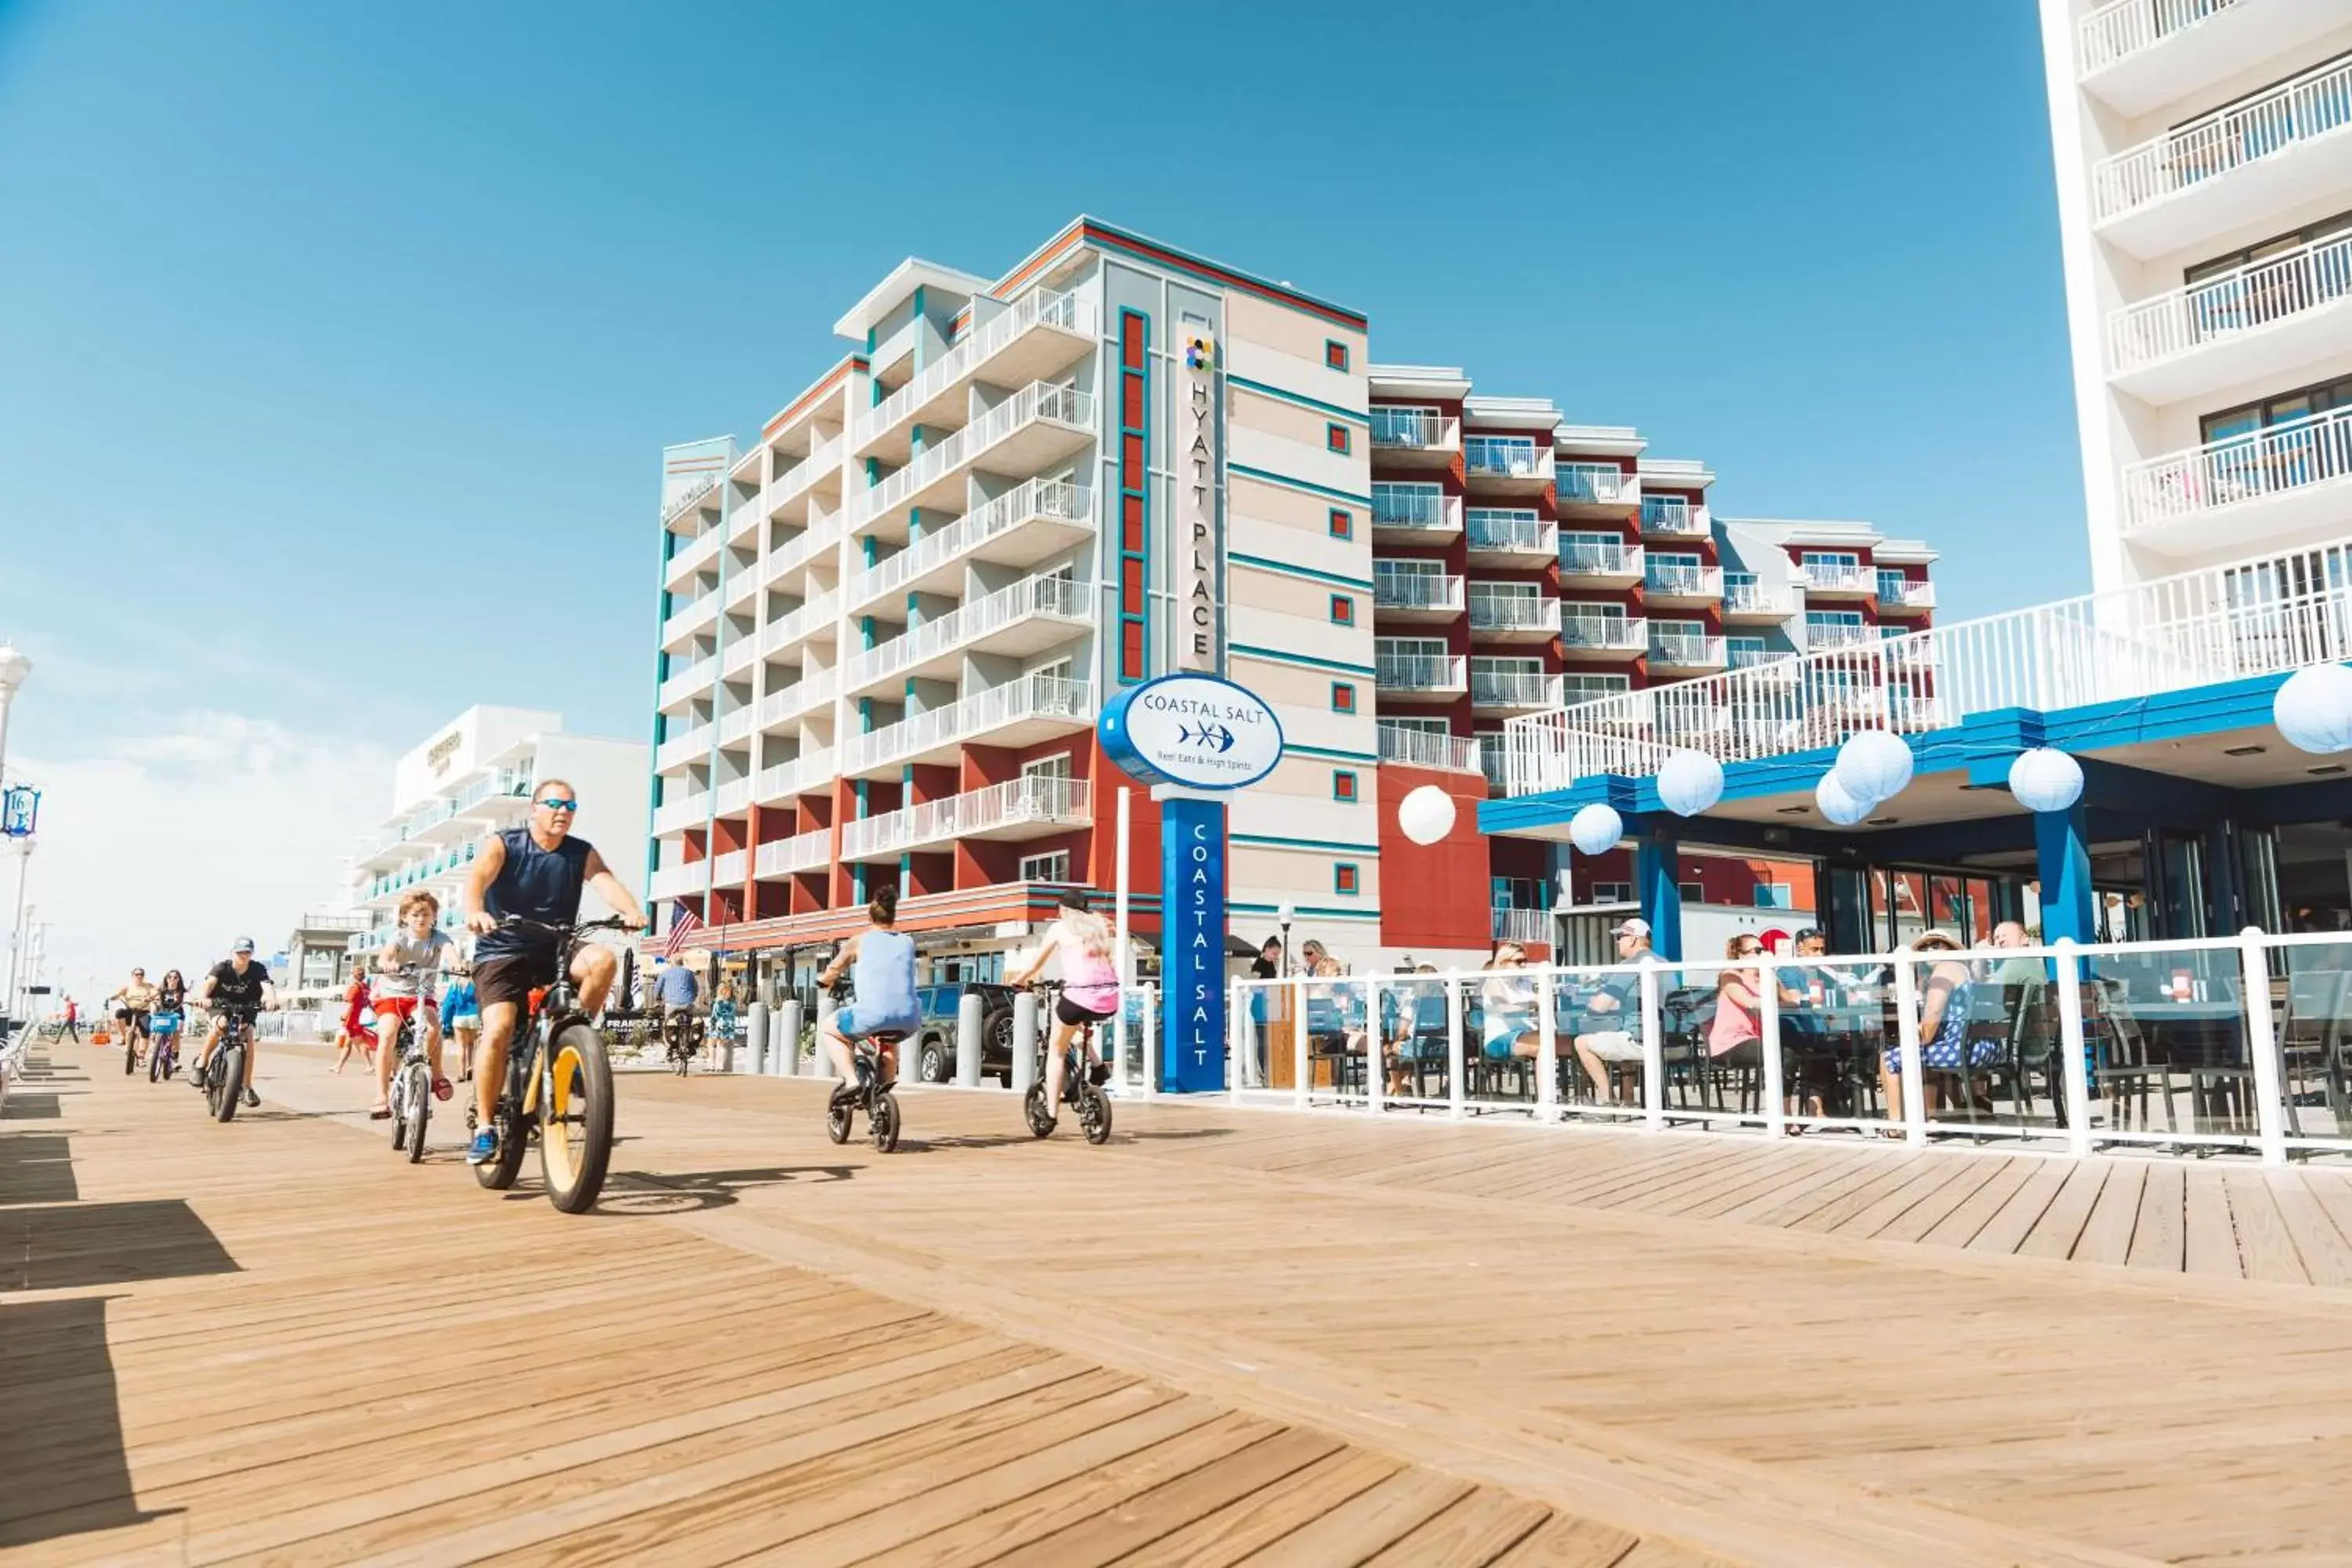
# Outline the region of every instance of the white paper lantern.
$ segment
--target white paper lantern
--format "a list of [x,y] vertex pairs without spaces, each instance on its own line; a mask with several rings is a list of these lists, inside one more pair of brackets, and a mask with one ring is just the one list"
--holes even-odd
[[1703,814],[1719,802],[1724,791],[1724,773],[1720,763],[1711,754],[1693,750],[1682,750],[1670,755],[1656,774],[1656,786],[1663,805],[1677,816],[1689,817]]
[[1623,825],[1621,816],[1613,808],[1602,803],[1592,803],[1582,807],[1572,816],[1569,827],[1570,839],[1576,849],[1589,856],[1597,856],[1615,847],[1622,839]]
[[1840,780],[1835,769],[1823,775],[1816,789],[1816,806],[1824,819],[1836,826],[1846,826],[1859,824],[1876,808],[1877,802],[1855,797]]
[[1406,794],[1398,808],[1398,825],[1407,838],[1416,845],[1427,847],[1439,843],[1451,833],[1456,822],[1457,811],[1454,797],[1436,785],[1422,785]]
[[2280,687],[2273,700],[2273,721],[2283,736],[2299,750],[2320,754],[2332,754],[2352,749],[2352,668],[2333,663],[2299,669]]
[[2066,811],[2079,800],[2084,788],[2084,773],[2077,761],[2063,751],[2041,746],[2022,752],[2011,763],[2008,775],[2009,788],[2020,804],[2037,813]]
[[1864,730],[1852,736],[1841,746],[1832,771],[1848,797],[1875,805],[1894,798],[1912,781],[1915,762],[1909,746],[1898,736],[1883,730]]

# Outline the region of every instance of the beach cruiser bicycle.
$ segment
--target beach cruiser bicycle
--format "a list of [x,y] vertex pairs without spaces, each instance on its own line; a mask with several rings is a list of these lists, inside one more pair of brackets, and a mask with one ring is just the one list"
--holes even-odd
[[503,1191],[514,1185],[530,1143],[537,1138],[546,1194],[553,1207],[566,1214],[583,1214],[594,1205],[606,1177],[614,1134],[614,1079],[605,1042],[594,1024],[581,1012],[570,972],[572,959],[594,933],[604,931],[634,932],[637,929],[614,917],[562,926],[511,916],[502,923],[552,937],[559,954],[553,984],[530,991],[529,1010],[510,1047],[496,1110],[499,1147],[495,1158],[472,1167],[482,1187]]
[[[826,1121],[828,1137],[837,1145],[847,1142],[857,1113],[867,1116],[871,1143],[877,1152],[891,1153],[897,1146],[902,1122],[891,1083],[881,1079],[879,1049],[886,1045],[895,1047],[904,1040],[908,1031],[880,1030],[851,1041],[856,1076],[855,1082],[836,1087],[829,1100]],[[852,1000],[852,988],[845,977],[830,993],[837,1006]]]
[[[424,1034],[414,1015],[400,1019],[396,1040],[379,1047],[396,1050],[398,1055],[390,1087],[394,1151],[406,1152],[411,1164],[421,1161],[433,1097],[431,1067],[424,1047]],[[420,990],[419,1009],[430,1004]]]
[[[1089,1144],[1099,1146],[1107,1142],[1112,1129],[1112,1105],[1097,1083],[1092,1050],[1096,1026],[1090,1021],[1078,1026],[1070,1041],[1065,1064],[1062,1102],[1076,1110],[1083,1134]],[[1039,982],[1034,988],[1040,995],[1040,1016],[1046,1037],[1033,1081],[1024,1097],[1024,1112],[1029,1130],[1039,1140],[1051,1136],[1057,1127],[1056,1108],[1046,1104],[1046,1059],[1060,987],[1054,982]]]
[[183,1022],[183,1016],[177,1009],[158,1009],[152,1015],[151,1022],[152,1037],[148,1056],[148,1070],[151,1082],[169,1081],[175,1072],[178,1062],[177,1042]]
[[220,1123],[232,1121],[240,1102],[257,1008],[250,1005],[221,1004],[215,1008],[223,1020],[222,1034],[200,1080],[209,1114]]

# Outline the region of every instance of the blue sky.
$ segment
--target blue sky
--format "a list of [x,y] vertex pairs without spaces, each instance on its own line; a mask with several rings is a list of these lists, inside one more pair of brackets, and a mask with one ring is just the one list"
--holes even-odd
[[642,733],[650,698],[656,450],[664,442],[751,430],[838,353],[830,321],[907,253],[992,273],[1083,210],[1367,310],[1379,359],[1464,364],[1486,392],[1553,395],[1574,421],[1639,425],[1655,454],[1708,459],[1723,513],[1865,519],[1938,544],[1945,619],[2078,591],[2087,584],[2038,39],[2031,5],[1720,0],[1488,9],[1471,26],[1431,6],[1209,4],[1197,38],[1171,37],[1158,8],[808,7],[0,0],[0,622],[43,666],[19,705],[12,753],[56,769],[223,714],[370,764],[477,700],[561,707],[577,728]]

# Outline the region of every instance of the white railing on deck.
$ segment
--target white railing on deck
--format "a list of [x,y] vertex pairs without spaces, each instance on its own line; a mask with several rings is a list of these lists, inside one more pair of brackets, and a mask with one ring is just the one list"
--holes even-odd
[[1835,745],[1859,729],[1888,727],[1908,734],[1955,724],[1969,715],[2014,707],[2045,711],[2130,699],[2352,657],[2352,545],[2338,543],[2137,584],[2128,587],[1891,637],[1864,647],[1816,651],[1769,666],[1683,680],[1508,721],[1506,733],[1509,789],[1515,795],[1560,789],[1595,774],[1650,775],[1675,748],[1701,749],[1726,762],[1756,760]]
[[1558,501],[1595,504],[1612,504],[1622,501],[1638,488],[1638,475],[1630,474],[1613,465],[1581,462],[1558,462],[1555,473],[1555,495]]
[[1524,708],[1551,706],[1559,703],[1562,689],[1558,676],[1536,671],[1482,669],[1474,663],[1470,672],[1470,695],[1474,706]]
[[706,859],[656,868],[649,878],[649,896],[655,900],[702,893],[707,890],[709,864]]
[[2088,76],[2218,12],[2238,4],[2240,0],[2115,0],[2083,17],[2077,25],[2078,76]]
[[828,865],[832,858],[830,829],[822,829],[757,846],[753,855],[754,876],[759,879],[776,879]]
[[1532,516],[1485,516],[1473,513],[1467,521],[1467,543],[1469,549],[1501,552],[1550,554],[1555,549],[1556,524]]
[[2127,466],[2123,471],[2124,524],[2127,531],[2244,502],[2271,498],[2352,477],[2352,405]]
[[847,663],[846,680],[854,688],[882,678],[1035,615],[1080,623],[1089,620],[1095,585],[1055,575],[1030,577],[970,602],[945,615],[913,627],[898,637],[857,654]]
[[1710,668],[1725,665],[1727,660],[1726,639],[1722,637],[1689,632],[1660,630],[1653,622],[1649,641],[1649,657],[1652,661],[1680,668]]
[[1670,595],[1719,597],[1723,592],[1723,574],[1720,567],[1665,563],[1653,557],[1646,567],[1644,584],[1647,592]]
[[709,792],[703,791],[680,798],[667,801],[655,809],[653,822],[656,837],[702,824],[709,815],[711,801]]
[[855,772],[913,752],[950,744],[1026,720],[1034,719],[1076,722],[1091,718],[1094,707],[1088,684],[1066,678],[1032,674],[869,732],[849,736],[840,746],[844,772]]
[[1522,944],[1550,944],[1557,939],[1555,918],[1550,910],[1498,906],[1491,910],[1491,940],[1497,942],[1510,941]]
[[1093,310],[1071,294],[1041,289],[1024,296],[976,330],[880,403],[855,420],[854,439],[860,447],[906,417],[910,412],[971,373],[1019,336],[1042,324],[1087,335],[1094,333]]
[[1468,601],[1470,624],[1474,629],[1495,631],[1528,630],[1557,630],[1560,613],[1560,601],[1540,595],[1504,591],[1495,584],[1473,584]]
[[1074,523],[1092,521],[1092,491],[1067,479],[1027,480],[882,562],[852,580],[849,592],[853,601],[866,604],[1031,519],[1047,519]]
[[1458,575],[1382,570],[1381,563],[1375,563],[1375,604],[1377,607],[1458,611],[1464,607],[1464,579]]
[[751,858],[746,851],[739,849],[721,853],[711,859],[711,885],[715,888],[726,889],[738,888],[747,879]]
[[1434,489],[1390,489],[1375,487],[1371,509],[1373,525],[1383,528],[1451,531],[1460,526],[1460,498],[1449,497]]
[[2109,372],[2118,376],[2352,296],[2352,233],[2298,247],[2112,311],[2105,323]]
[[1564,647],[1605,650],[1642,649],[1648,645],[1647,619],[1580,613],[1570,606],[1563,616],[1560,633]]
[[835,671],[827,668],[804,671],[801,679],[790,686],[768,694],[760,700],[757,723],[763,728],[786,721],[832,700],[836,689]]
[[840,600],[831,592],[821,592],[805,598],[802,605],[760,630],[759,646],[763,656],[776,654],[806,638],[819,627],[830,624],[838,613]]
[[2092,172],[2095,223],[2116,218],[2248,163],[2352,125],[2352,59],[2329,63],[2241,103],[2225,107],[2094,165]]
[[770,515],[788,501],[794,500],[828,476],[838,476],[845,449],[843,437],[837,435],[813,447],[809,455],[776,479],[763,493],[761,505]]
[[718,670],[718,659],[716,654],[705,657],[661,682],[657,696],[657,705],[665,706],[711,683]]
[[1402,690],[1460,690],[1465,686],[1465,665],[1462,656],[1376,653],[1376,687],[1381,689]]
[[1641,576],[1645,571],[1645,550],[1639,545],[1602,544],[1588,542],[1569,541],[1559,545],[1559,563],[1562,574],[1606,576]]
[[834,752],[826,747],[803,753],[795,759],[766,767],[754,776],[754,799],[764,805],[828,786],[835,777]]
[[1474,737],[1434,732],[1415,727],[1382,722],[1378,727],[1379,755],[1382,761],[1449,771],[1475,772],[1480,769],[1478,741]]
[[1436,410],[1375,406],[1369,410],[1371,443],[1375,447],[1429,448],[1445,445],[1447,419]]
[[1704,507],[1695,505],[1685,498],[1671,496],[1644,496],[1641,502],[1640,527],[1646,532],[1685,537],[1704,537],[1710,531],[1708,516]]
[[1528,441],[1500,437],[1467,437],[1464,442],[1465,471],[1475,476],[1532,479],[1539,477],[1551,449]]
[[1033,775],[846,823],[843,826],[841,854],[844,858],[865,858],[1018,825],[1055,824],[1083,825],[1090,820],[1090,791],[1088,780]]
[[1029,384],[940,441],[914,456],[907,465],[856,497],[855,514],[861,523],[895,508],[915,492],[975,458],[1024,426],[1039,419],[1090,431],[1093,418],[1093,396],[1076,388],[1041,382]]

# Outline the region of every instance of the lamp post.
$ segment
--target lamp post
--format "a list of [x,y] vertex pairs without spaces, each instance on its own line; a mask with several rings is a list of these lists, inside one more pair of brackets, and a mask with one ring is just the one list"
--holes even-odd
[[29,675],[32,666],[30,658],[9,644],[0,641],[0,780],[5,780],[5,771],[9,710],[16,692]]
[[1286,900],[1278,907],[1277,913],[1282,950],[1282,976],[1286,978],[1291,974],[1292,966],[1289,933],[1297,913],[1294,902]]
[[6,991],[0,994],[0,1012],[13,1017],[17,1016],[16,1008],[21,959],[25,943],[26,900],[30,858],[36,842],[31,835],[9,838],[17,854],[16,896],[15,911],[10,927],[9,969]]

